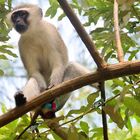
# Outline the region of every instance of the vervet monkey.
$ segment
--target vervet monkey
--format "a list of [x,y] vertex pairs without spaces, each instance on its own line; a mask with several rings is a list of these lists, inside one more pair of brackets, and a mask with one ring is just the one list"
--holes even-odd
[[[8,20],[18,33],[22,34],[18,43],[20,55],[23,63],[27,72],[29,79],[22,92],[19,92],[15,95],[16,105],[19,106],[23,104],[27,101],[29,101],[38,96],[40,92],[44,91],[45,89],[50,88],[57,85],[62,82],[90,72],[89,70],[79,64],[74,62],[74,63],[69,62],[68,59],[67,49],[64,43],[57,30],[53,25],[42,19],[42,10],[37,5],[27,4],[23,4],[13,9],[13,11],[8,14],[7,17]],[[71,94],[67,94],[57,98],[57,102],[60,102],[60,106],[55,110],[58,110],[63,106],[70,95]]]

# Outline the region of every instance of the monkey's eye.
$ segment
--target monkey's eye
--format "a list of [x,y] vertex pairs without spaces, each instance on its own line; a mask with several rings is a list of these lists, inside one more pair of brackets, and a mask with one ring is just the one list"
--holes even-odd
[[23,11],[19,14],[20,17],[24,17],[28,14],[27,13]]
[[15,22],[18,16],[17,14],[13,14],[12,17],[11,17],[13,22]]
[[25,19],[28,17],[28,12],[27,12],[23,10],[22,11],[18,11],[12,14],[12,21],[15,22],[18,17]]

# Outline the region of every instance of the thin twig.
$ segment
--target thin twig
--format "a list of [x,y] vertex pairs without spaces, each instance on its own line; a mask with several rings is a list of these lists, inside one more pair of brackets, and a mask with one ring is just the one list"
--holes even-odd
[[115,38],[115,42],[116,46],[115,44],[117,50],[118,58],[119,62],[123,62],[124,60],[124,56],[123,49],[122,49],[120,36],[119,27],[118,12],[118,4],[117,0],[114,0],[114,26]]

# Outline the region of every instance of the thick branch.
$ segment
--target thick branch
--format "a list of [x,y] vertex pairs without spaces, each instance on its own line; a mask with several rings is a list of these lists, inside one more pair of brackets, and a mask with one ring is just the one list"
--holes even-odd
[[95,45],[85,30],[81,23],[77,17],[74,13],[70,6],[69,5],[66,0],[58,0],[59,3],[67,16],[73,25],[80,37],[86,46],[95,62],[99,68],[103,68],[106,64],[106,63],[102,58],[98,52],[95,46]]
[[118,57],[119,62],[123,62],[124,61],[124,57],[123,50],[121,45],[121,41],[120,37],[119,28],[118,13],[118,4],[117,0],[114,0],[114,26],[115,38],[115,42],[117,51]]
[[0,127],[1,127],[16,119],[29,111],[30,111],[41,105],[54,99],[54,98],[64,94],[75,90],[82,87],[83,86],[94,83],[108,80],[119,77],[124,76],[130,75],[132,74],[136,74],[140,73],[140,61],[136,61],[134,62],[125,62],[114,65],[111,65],[101,70],[94,73],[84,75],[69,81],[67,81],[49,90],[44,92],[38,97],[29,102],[24,105],[20,107],[15,108],[1,116],[0,117]]

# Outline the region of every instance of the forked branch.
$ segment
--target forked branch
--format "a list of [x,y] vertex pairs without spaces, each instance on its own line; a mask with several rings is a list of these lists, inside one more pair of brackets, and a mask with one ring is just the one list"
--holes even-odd
[[117,0],[114,0],[114,25],[115,39],[115,45],[117,50],[118,58],[119,62],[123,62],[124,61],[124,57],[123,50],[121,44],[120,34],[119,29],[120,31],[119,26],[118,11],[118,4]]

